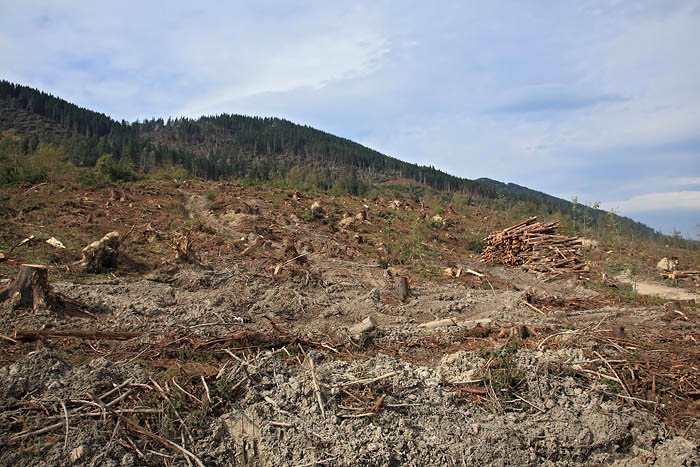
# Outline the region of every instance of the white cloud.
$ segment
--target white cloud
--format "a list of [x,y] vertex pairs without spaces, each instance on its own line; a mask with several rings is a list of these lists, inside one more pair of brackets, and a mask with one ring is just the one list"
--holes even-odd
[[639,195],[626,200],[607,202],[603,203],[601,207],[607,210],[614,209],[624,214],[629,213],[639,213],[655,211],[665,211],[669,210],[680,211],[700,211],[700,191],[677,191],[675,192],[669,192],[651,193]]
[[700,19],[697,0],[666,0],[662,2],[582,1],[575,8],[566,2],[551,2],[545,10],[536,2],[348,2],[261,0],[257,2],[197,3],[174,0],[165,5],[154,2],[16,2],[0,1],[0,76],[42,89],[121,120],[155,116],[212,114],[224,112],[279,116],[353,138],[398,158],[432,165],[471,179],[484,176],[578,199],[619,199],[618,205],[639,209],[658,197],[670,203],[669,193],[692,193],[700,188],[700,66],[696,44],[700,43]]
[[679,177],[672,180],[671,179],[671,184],[672,184],[676,186],[687,186],[700,185],[700,177]]

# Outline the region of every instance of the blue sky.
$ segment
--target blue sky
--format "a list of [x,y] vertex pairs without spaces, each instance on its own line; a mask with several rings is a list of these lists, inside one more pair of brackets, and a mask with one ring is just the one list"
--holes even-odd
[[432,165],[466,178],[488,177],[525,186],[584,203],[596,201],[669,234],[674,227],[688,237],[697,238],[700,211],[700,1],[503,1],[495,2],[325,1],[185,2],[0,1],[0,77],[38,88],[120,120],[226,113],[278,116],[358,141],[387,154],[412,162]]

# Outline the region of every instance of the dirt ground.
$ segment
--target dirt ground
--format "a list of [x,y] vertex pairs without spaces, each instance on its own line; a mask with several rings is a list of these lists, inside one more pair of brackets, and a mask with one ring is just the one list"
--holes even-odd
[[[617,465],[698,466],[700,395],[698,308],[694,300],[682,299],[676,312],[663,299],[630,294],[623,284],[583,283],[570,277],[554,281],[522,270],[484,264],[460,240],[478,215],[469,211],[446,215],[446,226],[419,227],[440,210],[404,201],[397,207],[393,200],[334,199],[299,193],[187,182],[155,185],[144,184],[97,192],[55,188],[55,206],[42,189],[6,193],[2,275],[11,280],[21,262],[49,263],[49,278],[55,290],[89,305],[96,319],[4,306],[0,324],[0,465],[300,465]],[[75,268],[82,246],[113,229],[125,234],[134,224],[118,266],[97,274],[85,274]],[[80,330],[139,333],[125,340],[50,336],[50,332]],[[177,261],[170,245],[178,235],[191,234],[197,260]],[[55,235],[68,246],[59,252],[40,244],[11,248],[32,234],[39,238]],[[441,271],[447,266],[476,270],[485,276],[445,277]],[[38,340],[14,339],[16,330],[43,330],[48,336]],[[395,289],[396,277],[408,278],[409,295],[403,302]],[[352,327],[371,316],[377,327],[357,334]],[[318,200],[322,211],[310,208]]]
[[700,298],[700,294],[675,287],[664,285],[654,281],[646,280],[636,280],[632,278],[627,274],[624,273],[617,276],[615,279],[623,283],[632,284],[634,289],[638,294],[659,297],[670,300],[696,300]]

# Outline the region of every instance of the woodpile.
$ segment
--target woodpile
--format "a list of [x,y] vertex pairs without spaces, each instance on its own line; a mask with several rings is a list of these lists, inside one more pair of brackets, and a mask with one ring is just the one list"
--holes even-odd
[[582,241],[578,238],[556,234],[560,223],[556,222],[542,223],[537,221],[537,217],[532,217],[521,223],[491,234],[484,239],[486,244],[481,257],[482,261],[490,263],[500,263],[512,266],[521,266],[526,269],[542,272],[553,278],[566,274],[578,274],[581,279],[589,272],[589,268],[583,260],[581,255]]
[[696,280],[700,280],[700,271],[673,271],[669,273],[662,273],[661,276],[668,279],[674,280],[686,278],[695,278]]

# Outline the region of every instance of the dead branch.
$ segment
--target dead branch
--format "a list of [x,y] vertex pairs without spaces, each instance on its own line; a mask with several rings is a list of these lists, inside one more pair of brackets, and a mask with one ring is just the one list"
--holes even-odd
[[17,330],[14,334],[15,340],[32,341],[43,339],[66,337],[74,337],[82,339],[105,340],[127,340],[132,338],[141,336],[141,333],[131,332],[118,332],[89,330]]

